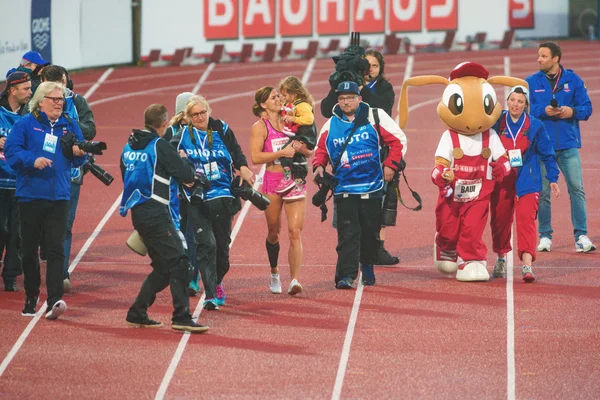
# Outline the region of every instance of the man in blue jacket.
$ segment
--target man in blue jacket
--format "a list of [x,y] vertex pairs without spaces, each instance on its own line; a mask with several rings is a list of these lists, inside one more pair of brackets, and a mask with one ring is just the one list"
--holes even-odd
[[[538,60],[540,71],[526,78],[529,85],[531,105],[530,114],[544,123],[547,132],[554,145],[557,163],[566,181],[570,197],[571,213],[577,252],[588,252],[597,249],[590,240],[587,235],[586,201],[583,186],[580,156],[581,138],[579,121],[588,120],[592,113],[592,106],[583,80],[570,69],[565,69],[560,63],[562,53],[560,47],[555,42],[546,42],[539,45]],[[538,213],[540,242],[537,251],[550,251],[552,235],[550,193],[548,180],[544,178]],[[546,176],[545,168],[542,164],[542,176]]]
[[8,76],[5,89],[0,94],[0,258],[4,251],[3,268],[2,275],[6,291],[18,291],[16,277],[22,273],[21,242],[18,206],[15,196],[16,182],[16,173],[8,164],[4,155],[4,145],[13,126],[25,112],[25,106],[31,95],[31,81],[28,74],[16,71]]

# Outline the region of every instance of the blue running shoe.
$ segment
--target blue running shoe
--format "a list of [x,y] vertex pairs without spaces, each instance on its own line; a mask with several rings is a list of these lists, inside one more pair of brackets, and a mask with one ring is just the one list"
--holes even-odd
[[216,299],[217,305],[221,306],[225,305],[226,297],[226,295],[224,291],[223,286],[224,285],[220,284],[216,286]]
[[218,305],[217,300],[216,298],[209,298],[211,299],[206,299],[203,304],[203,308],[207,310],[217,310],[219,309]]
[[366,264],[361,264],[360,269],[362,273],[362,281],[363,285],[370,286],[371,286],[375,285],[376,281],[374,273],[373,265],[372,264],[364,265]]
[[353,279],[349,277],[344,277],[338,281],[335,288],[345,290],[352,289],[353,287]]

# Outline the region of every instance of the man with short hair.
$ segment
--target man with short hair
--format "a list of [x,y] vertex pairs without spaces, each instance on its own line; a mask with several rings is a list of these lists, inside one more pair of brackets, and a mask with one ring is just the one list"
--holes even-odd
[[31,83],[29,75],[23,72],[14,72],[8,76],[5,88],[0,94],[0,257],[5,250],[2,275],[6,291],[18,291],[16,277],[22,273],[21,241],[18,204],[15,198],[16,182],[16,172],[7,164],[4,154],[4,145],[11,129],[24,112],[25,106],[31,95]]
[[[88,141],[93,140],[96,135],[96,128],[94,120],[94,116],[86,99],[67,88],[67,72],[65,68],[57,65],[49,65],[44,68],[41,75],[42,82],[56,82],[62,85],[65,89],[65,100],[64,111],[67,116],[76,121],[81,129],[84,139]],[[80,192],[84,174],[84,167],[72,168],[71,175],[71,195],[69,203],[69,213],[65,238],[64,249],[65,256],[63,276],[64,291],[68,293],[71,289],[71,278],[68,271],[72,240],[72,229],[75,219]],[[44,243],[41,250],[44,250]],[[45,259],[42,253],[42,259]]]
[[[592,113],[592,105],[583,81],[573,70],[566,69],[560,64],[562,53],[560,48],[555,42],[544,42],[539,45],[538,54],[539,71],[526,79],[529,85],[531,105],[530,114],[543,122],[550,138],[555,145],[556,161],[565,179],[570,197],[571,215],[577,252],[587,253],[597,248],[587,236],[586,200],[583,185],[580,155],[578,150],[581,146],[581,135],[578,121],[587,121]],[[537,248],[538,252],[551,250],[552,236],[550,191],[544,165],[541,163],[543,182],[538,214],[540,242]]]
[[[406,151],[406,137],[397,124],[386,113],[363,102],[358,85],[354,82],[341,82],[337,87],[338,105],[333,108],[333,115],[321,129],[313,161],[313,175],[322,177],[326,166],[330,163],[337,184],[333,190],[336,207],[338,240],[335,282],[338,289],[350,289],[358,275],[357,266],[360,261],[363,285],[375,285],[375,277],[373,269],[381,243],[379,236],[381,205],[384,183],[392,180],[400,165],[401,159]],[[389,146],[389,152],[382,165],[380,161],[380,149],[383,144]],[[375,113],[379,116],[379,128],[376,122]]]
[[193,321],[189,308],[188,288],[193,269],[186,255],[181,238],[172,220],[169,209],[171,180],[174,178],[185,184],[194,183],[195,169],[190,161],[182,159],[173,146],[162,138],[168,126],[168,114],[166,108],[159,104],[152,104],[144,112],[145,126],[144,130],[133,130],[121,156],[120,166],[124,184],[120,213],[124,218],[130,209],[133,225],[147,248],[151,261],[152,271],[144,281],[137,297],[127,313],[126,321],[129,326],[147,328],[162,327],[162,323],[149,318],[147,310],[155,301],[157,293],[170,286],[173,304],[172,329],[200,333],[207,331],[208,327],[200,325]]

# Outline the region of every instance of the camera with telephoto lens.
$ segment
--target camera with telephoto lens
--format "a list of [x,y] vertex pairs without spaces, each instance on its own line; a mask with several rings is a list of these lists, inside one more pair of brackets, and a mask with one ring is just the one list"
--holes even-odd
[[191,200],[204,201],[204,193],[210,188],[211,182],[205,174],[201,173],[197,173],[194,178],[194,183],[192,187]]
[[87,160],[83,167],[84,173],[90,172],[105,185],[108,186],[114,181],[114,177],[101,167],[95,163],[96,161],[94,155],[89,155]]
[[340,55],[332,57],[335,64],[335,71],[331,73],[329,80],[331,87],[335,90],[341,82],[350,81],[356,82],[358,86],[363,85],[364,77],[369,71],[369,63],[365,58],[365,49],[360,44],[360,32],[352,32],[351,37],[350,44]]
[[391,181],[387,183],[387,187],[382,206],[381,221],[381,226],[396,226],[396,222],[398,202],[398,196],[399,180],[401,172],[405,169],[406,163],[402,158],[400,164]]
[[312,197],[312,204],[317,207],[322,206],[326,202],[328,194],[333,191],[338,182],[338,180],[332,175],[324,171],[322,176],[318,175],[315,177],[315,181],[319,189]]
[[246,181],[242,181],[240,186],[241,176],[236,176],[233,180],[231,186],[231,193],[235,196],[240,198],[244,200],[250,201],[254,206],[263,211],[267,209],[270,204],[270,200],[265,196],[259,192],[253,189]]

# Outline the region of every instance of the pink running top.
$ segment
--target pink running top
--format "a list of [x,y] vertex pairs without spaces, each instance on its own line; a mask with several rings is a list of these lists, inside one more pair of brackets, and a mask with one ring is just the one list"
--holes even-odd
[[[267,136],[264,143],[262,152],[275,152],[281,150],[284,145],[289,141],[289,137],[288,137],[282,132],[278,131],[272,126],[268,120],[263,119],[266,125],[267,129]],[[279,164],[279,160],[276,160],[274,163]]]

